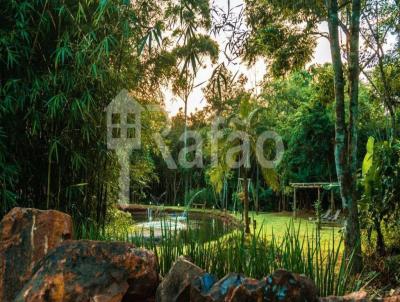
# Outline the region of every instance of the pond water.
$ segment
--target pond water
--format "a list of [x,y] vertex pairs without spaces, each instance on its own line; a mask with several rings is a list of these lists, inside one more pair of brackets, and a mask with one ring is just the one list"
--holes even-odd
[[131,213],[134,223],[134,225],[137,231],[147,238],[153,231],[154,237],[160,237],[167,232],[179,232],[179,234],[183,236],[188,235],[194,235],[199,242],[204,242],[215,239],[236,229],[237,227],[229,221],[213,216],[208,213],[167,213],[152,215],[152,213],[141,212]]

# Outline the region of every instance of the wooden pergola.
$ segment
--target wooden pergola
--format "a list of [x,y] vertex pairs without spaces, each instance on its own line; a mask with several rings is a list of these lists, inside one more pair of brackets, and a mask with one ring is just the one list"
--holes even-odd
[[[330,189],[335,187],[339,187],[339,184],[336,182],[317,182],[313,183],[290,183],[290,186],[294,188],[293,197],[293,214],[295,218],[296,216],[296,209],[297,211],[296,204],[296,190],[299,189],[317,189],[318,191],[318,200],[320,203],[321,199],[321,189]],[[334,209],[334,201],[333,192],[331,189],[331,208]]]

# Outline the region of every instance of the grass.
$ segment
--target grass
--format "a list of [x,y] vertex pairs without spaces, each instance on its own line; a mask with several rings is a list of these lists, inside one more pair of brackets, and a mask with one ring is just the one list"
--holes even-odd
[[[310,240],[316,238],[310,238],[312,232],[316,235],[316,224],[308,219],[308,217],[314,217],[306,215],[293,219],[292,213],[262,213],[256,214],[256,212],[250,212],[249,214],[251,221],[256,220],[256,231],[261,232],[268,238],[272,238],[273,234],[275,238],[282,238],[285,234],[287,226],[293,221],[299,228],[299,236],[302,237],[308,235]],[[323,226],[319,233],[321,242],[330,242],[334,234],[337,245],[339,243],[341,236],[341,228],[330,226]],[[240,220],[241,216],[239,213],[234,216]],[[254,230],[253,224],[250,229]]]

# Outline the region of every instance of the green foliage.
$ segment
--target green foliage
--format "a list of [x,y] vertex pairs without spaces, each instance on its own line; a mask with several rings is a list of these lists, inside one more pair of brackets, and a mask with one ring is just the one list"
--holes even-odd
[[[363,177],[365,177],[369,174],[368,173],[372,167],[373,162],[374,150],[374,146],[375,140],[373,137],[369,137],[366,147],[366,154],[363,161],[362,169],[362,173]],[[366,191],[367,189],[368,191],[370,190],[366,187]],[[368,186],[368,185],[366,182],[365,185]]]
[[207,186],[207,187],[200,189],[195,189],[189,190],[185,199],[187,202],[186,209],[190,209],[191,208],[193,203],[201,204],[205,203],[208,208],[214,208],[219,206],[217,202],[217,196],[215,192],[211,186]]
[[[266,123],[260,118],[261,112],[266,109],[250,99],[248,95],[246,96],[242,96],[238,111],[231,114],[228,118],[229,126],[224,133],[225,137],[222,143],[222,149],[220,153],[221,158],[218,166],[210,168],[209,174],[211,183],[213,184],[217,192],[221,192],[223,179],[228,176],[230,169],[229,165],[226,161],[226,156],[227,152],[230,148],[238,146],[243,143],[239,140],[233,140],[230,138],[230,134],[241,131],[249,135],[251,156],[255,162],[256,151],[257,146],[256,142],[258,137],[263,131],[267,130]],[[277,176],[274,170],[270,168],[261,168],[262,174],[266,183],[275,190],[277,190],[279,186]],[[270,150],[264,150],[264,152],[271,153],[273,148],[273,145]],[[235,155],[236,159],[241,156],[238,151]]]
[[[216,44],[206,35],[194,35],[195,31],[210,27],[209,1],[183,1],[166,5],[156,1],[99,1],[83,0],[66,2],[54,0],[43,1],[39,0],[18,2],[7,0],[0,3],[0,60],[2,67],[0,71],[0,119],[1,136],[0,140],[1,194],[2,214],[14,205],[61,209],[72,214],[78,219],[92,218],[102,224],[105,218],[107,206],[116,199],[117,184],[119,167],[114,153],[107,150],[104,108],[122,88],[128,89],[142,103],[160,103],[161,86],[165,81],[179,76],[178,69],[181,59],[198,65],[200,56],[208,54],[215,59],[217,51]],[[135,201],[143,199],[149,182],[158,182],[154,172],[153,159],[158,155],[149,151],[155,144],[149,141],[153,133],[163,127],[164,119],[144,116],[142,121],[145,125],[142,135],[144,149],[131,157],[133,178],[132,185]],[[187,41],[183,45],[176,43],[179,39]]]
[[229,171],[225,171],[222,165],[218,165],[220,166],[210,168],[207,173],[209,178],[209,180],[212,185],[217,193],[221,193],[223,186],[223,182],[225,177],[227,177],[227,175],[228,174],[224,173]]
[[0,215],[3,216],[15,205],[16,201],[16,197],[14,191],[14,183],[13,179],[17,174],[16,166],[8,163],[6,161],[5,155],[7,151],[6,146],[4,142],[6,136],[1,127],[0,129],[0,189]]
[[98,3],[86,0],[75,2],[43,1],[1,1],[0,8],[3,14],[0,36],[0,61],[5,64],[0,73],[0,99],[0,116],[5,135],[3,142],[8,146],[1,155],[9,167],[15,166],[18,173],[12,175],[17,204],[42,208],[57,208],[82,217],[91,216],[96,219],[104,218],[108,188],[112,187],[116,169],[108,169],[114,166],[115,160],[106,149],[104,109],[113,96],[122,88],[132,89],[138,82],[138,58],[133,47],[141,35],[141,27],[136,25],[141,16],[134,6],[126,5],[119,1],[102,1]]
[[363,181],[364,189],[362,201],[362,211],[365,222],[369,227],[374,229],[378,233],[377,238],[377,249],[383,254],[385,250],[385,245],[381,227],[381,223],[384,219],[386,226],[393,224],[399,217],[398,198],[400,195],[400,147],[399,142],[375,141],[372,137],[368,140],[367,147],[367,152],[364,159],[363,166]]
[[132,232],[132,228],[133,220],[131,214],[125,211],[120,210],[115,206],[110,206],[107,210],[104,231],[104,235],[108,238],[112,238],[116,239],[119,238],[125,234]]
[[312,66],[309,71],[296,72],[284,79],[277,79],[266,82],[262,96],[268,104],[268,118],[273,126],[282,137],[285,144],[285,152],[282,160],[278,168],[278,174],[282,188],[292,182],[329,181],[336,178],[333,155],[334,141],[334,123],[332,106],[333,100],[333,79],[331,65],[323,66]]
[[330,108],[325,106],[318,102],[301,105],[294,114],[290,116],[288,121],[283,130],[287,147],[283,160],[280,166],[281,175],[286,183],[290,181],[297,182],[329,181],[335,178],[334,161],[333,157],[334,135],[334,123],[331,114]]
[[200,59],[201,56],[209,56],[214,63],[217,60],[219,52],[218,51],[218,44],[207,36],[203,35],[199,35],[194,38],[190,38],[185,45],[175,48],[174,52],[175,56],[179,59],[183,59],[183,65],[182,70],[187,70],[190,66],[195,74],[198,70],[198,66],[202,63]]
[[250,0],[246,2],[246,14],[247,22],[250,28],[250,33],[245,45],[245,54],[247,59],[253,63],[257,55],[266,58],[273,76],[280,76],[288,74],[290,71],[302,69],[312,58],[314,49],[316,45],[316,35],[318,23],[321,21],[325,9],[322,1],[278,1],[272,0],[254,1]]
[[384,266],[384,270],[389,277],[394,281],[394,285],[395,284],[400,282],[400,255],[394,255],[396,256],[391,256],[386,259],[385,258]]
[[243,75],[239,76],[231,72],[223,62],[215,68],[209,80],[207,86],[202,90],[207,100],[207,105],[204,111],[211,116],[209,117],[223,116],[225,117],[238,110],[240,102],[248,93],[245,88],[246,79]]
[[[158,183],[159,179],[154,162],[153,158],[148,154],[143,154],[143,152],[133,152],[128,160],[130,163],[130,185],[132,194],[131,199],[133,203],[142,201],[147,198],[146,189],[147,191],[152,183]],[[153,144],[149,144],[146,149],[154,148],[155,146]]]

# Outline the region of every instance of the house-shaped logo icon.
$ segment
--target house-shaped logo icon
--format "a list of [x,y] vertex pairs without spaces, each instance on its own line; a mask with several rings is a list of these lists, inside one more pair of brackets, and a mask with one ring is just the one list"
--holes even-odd
[[144,109],[141,105],[130,96],[129,97],[128,91],[124,89],[110,102],[106,109],[107,115],[107,147],[110,149],[139,149],[141,146],[141,114]]

